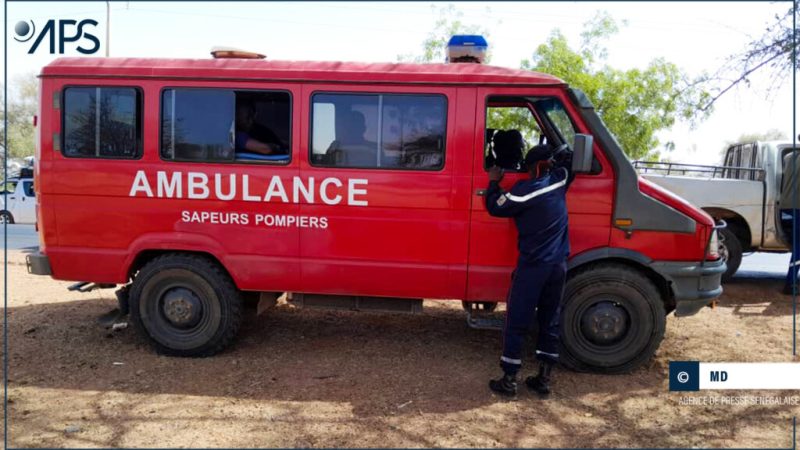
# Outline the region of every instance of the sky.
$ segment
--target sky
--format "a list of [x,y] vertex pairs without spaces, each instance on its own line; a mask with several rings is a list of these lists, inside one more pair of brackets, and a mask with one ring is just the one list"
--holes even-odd
[[[452,4],[463,13],[462,22],[488,28],[493,65],[517,68],[556,28],[560,29],[575,47],[579,44],[583,24],[603,10],[625,25],[607,43],[609,65],[619,69],[644,68],[654,58],[663,57],[693,76],[716,71],[730,55],[742,51],[750,40],[761,35],[776,14],[782,14],[791,6],[791,2],[391,2],[111,2],[110,55],[117,57],[173,57],[208,58],[213,46],[231,46],[265,53],[268,59],[394,62],[399,55],[420,54],[423,42],[439,17],[434,8]],[[753,77],[749,86],[743,85],[722,97],[711,116],[693,129],[682,122],[659,134],[662,142],[673,141],[677,149],[666,155],[672,161],[718,164],[723,146],[743,134],[778,129],[791,138],[793,99],[791,77],[768,97],[766,90],[770,80],[764,73]],[[19,2],[8,2],[8,75],[12,92],[15,79],[36,72],[55,58],[44,45],[33,54],[26,53],[31,44],[14,41],[14,24],[23,20],[41,25],[50,19],[93,19],[100,23],[94,32],[102,42],[98,58],[106,52],[106,2]],[[73,46],[67,45],[65,56],[80,56]]]

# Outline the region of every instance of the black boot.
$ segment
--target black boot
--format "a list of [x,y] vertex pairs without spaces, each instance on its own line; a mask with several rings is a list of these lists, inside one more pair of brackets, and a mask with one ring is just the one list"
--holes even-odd
[[553,364],[548,362],[541,362],[538,375],[526,378],[525,382],[527,387],[531,390],[537,392],[540,396],[545,397],[549,396],[550,392],[551,392],[549,384],[551,379],[551,375]]
[[504,376],[498,379],[489,381],[489,386],[491,390],[497,393],[505,396],[512,397],[516,396],[517,390],[517,381],[515,375],[511,375],[505,374]]

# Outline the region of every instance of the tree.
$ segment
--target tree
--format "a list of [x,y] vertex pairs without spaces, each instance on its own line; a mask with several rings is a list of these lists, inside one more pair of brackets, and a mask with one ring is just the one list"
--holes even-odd
[[8,157],[22,157],[34,155],[35,146],[35,130],[33,124],[33,117],[36,113],[38,106],[38,84],[35,75],[29,74],[14,79],[8,101],[7,129],[0,130],[0,144],[7,133]]
[[796,20],[800,6],[800,0],[794,0],[791,7],[782,15],[776,15],[773,22],[766,27],[763,35],[749,43],[743,52],[730,56],[714,77],[708,77],[708,81],[721,83],[720,87],[715,88],[714,92],[702,106],[703,111],[711,108],[719,98],[735,87],[743,83],[749,86],[751,77],[754,73],[766,71],[770,72],[770,85],[767,89],[768,96],[792,74],[793,70],[800,70],[794,63],[800,49],[800,41],[795,38],[800,28],[796,28],[797,24]]
[[[522,61],[521,68],[543,72],[559,77],[571,85],[582,89],[592,101],[611,132],[615,134],[624,151],[633,159],[660,158],[659,147],[667,151],[675,147],[672,142],[660,143],[655,133],[672,126],[678,118],[692,123],[704,119],[711,112],[711,108],[700,111],[699,107],[710,99],[710,94],[701,88],[704,78],[691,79],[675,65],[662,59],[652,60],[645,69],[617,70],[605,64],[608,52],[603,43],[620,29],[617,24],[607,13],[601,13],[583,27],[581,46],[577,49],[571,48],[566,38],[558,29],[553,30],[548,40],[537,48],[532,59]],[[415,57],[410,55],[400,56],[400,60],[422,62],[443,61],[446,42],[452,34],[467,33],[489,34],[487,28],[462,22],[463,15],[451,5],[438,10],[439,18],[434,29],[423,43],[423,53]],[[534,134],[528,112],[515,108],[504,108],[504,110],[492,111],[489,118],[494,128],[519,129],[527,139]]]
[[668,149],[675,147],[670,143],[661,144],[656,135],[658,131],[670,128],[678,118],[693,123],[706,118],[711,110],[700,110],[700,106],[709,100],[710,94],[701,88],[702,78],[690,79],[678,66],[661,58],[654,59],[643,69],[618,70],[605,63],[608,53],[603,44],[607,38],[618,32],[618,24],[606,13],[600,13],[584,26],[581,45],[578,49],[573,49],[559,29],[553,31],[546,42],[537,47],[531,60],[523,60],[522,68],[551,74],[584,91],[609,129],[616,137],[626,154],[633,159],[656,159],[660,157],[659,146]]

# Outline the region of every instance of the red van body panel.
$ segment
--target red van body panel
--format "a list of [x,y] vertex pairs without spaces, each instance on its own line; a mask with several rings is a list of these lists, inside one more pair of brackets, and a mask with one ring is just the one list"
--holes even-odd
[[[556,78],[534,72],[471,64],[380,64],[221,60],[169,60],[102,58],[61,58],[42,69],[40,138],[36,166],[40,252],[47,255],[54,279],[124,284],[130,280],[136,259],[145,252],[170,251],[204,252],[219,260],[241,290],[449,299],[504,301],[517,254],[514,221],[488,216],[479,193],[487,184],[483,155],[486,101],[491,95],[550,96],[560,98],[579,133],[591,134],[567,96],[565,84]],[[309,162],[311,97],[315,93],[422,93],[442,96],[447,102],[446,147],[443,169],[434,171],[358,169],[317,167]],[[160,105],[162,89],[179,87],[280,90],[291,94],[291,161],[286,165],[164,161],[160,156]],[[616,173],[597,140],[593,152],[601,169],[598,173],[578,175],[568,194],[571,252],[574,257],[597,249],[622,249],[641,254],[650,260],[698,262],[704,259],[713,222],[693,207],[645,185],[641,192],[692,216],[697,223],[695,234],[655,231],[628,232],[612,225]],[[143,98],[143,156],[136,160],[69,158],[57,150],[61,136],[61,110],[57,107],[67,86],[121,86],[138,88]],[[328,194],[346,197],[350,181],[365,190],[357,204],[313,202],[249,201],[239,191],[233,200],[173,198],[132,194],[134,182],[142,173],[153,187],[159,172],[186,180],[190,173],[213,180],[236,178],[240,191],[254,185],[258,196],[276,176],[288,192],[295,181],[337,179],[342,184],[327,184]],[[258,214],[327,219],[327,227],[265,226],[252,219]],[[181,219],[191,213],[249,214],[249,224],[194,223]],[[506,189],[526,174],[508,174],[502,184]]]

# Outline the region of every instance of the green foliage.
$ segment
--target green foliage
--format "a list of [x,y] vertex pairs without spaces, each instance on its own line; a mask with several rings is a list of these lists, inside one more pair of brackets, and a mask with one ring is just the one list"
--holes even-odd
[[[38,83],[35,75],[30,74],[15,79],[11,87],[12,94],[8,100],[8,126],[7,141],[9,157],[18,157],[33,156],[35,148],[35,129],[33,125],[33,117],[37,112],[38,90]],[[0,145],[7,132],[3,128],[0,132]],[[5,115],[1,110],[0,114]]]
[[[604,41],[618,31],[617,23],[606,13],[602,13],[585,25],[580,49],[573,49],[559,30],[554,30],[546,42],[540,45],[533,54],[532,60],[522,62],[522,68],[551,74],[584,91],[593,103],[598,113],[631,159],[658,159],[660,155],[658,148],[662,145],[656,136],[657,131],[668,129],[679,119],[695,122],[706,118],[711,110],[701,111],[699,107],[709,100],[709,94],[699,87],[701,80],[690,80],[676,65],[661,58],[654,59],[643,69],[618,70],[606,64],[607,51],[603,45]],[[673,146],[666,142],[662,147],[667,150]]]
[[[659,149],[668,152],[675,148],[672,142],[661,143],[656,135],[659,131],[668,129],[679,119],[694,123],[707,117],[712,108],[700,109],[711,100],[710,94],[701,88],[706,77],[691,79],[677,66],[661,58],[654,59],[645,68],[625,70],[614,69],[606,63],[608,51],[604,45],[608,38],[620,31],[617,23],[608,13],[601,13],[584,25],[580,47],[576,49],[572,48],[566,38],[558,29],[553,30],[549,38],[534,51],[533,58],[522,62],[522,68],[551,74],[584,91],[592,101],[597,111],[629,157],[633,159],[657,159],[661,157]],[[428,62],[443,62],[446,43],[451,35],[470,33],[489,35],[488,30],[482,26],[464,23],[462,13],[451,5],[437,9],[439,18],[434,29],[424,42],[422,55],[397,57],[403,61]],[[487,127],[502,129],[519,129],[532,145],[540,134],[527,112],[518,108],[499,108],[489,112]]]
[[529,109],[522,107],[491,107],[487,109],[486,127],[494,129],[507,130],[515,129],[520,131],[523,137],[530,146],[537,144],[541,132]]

